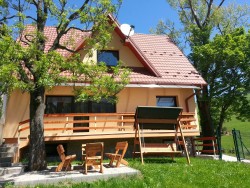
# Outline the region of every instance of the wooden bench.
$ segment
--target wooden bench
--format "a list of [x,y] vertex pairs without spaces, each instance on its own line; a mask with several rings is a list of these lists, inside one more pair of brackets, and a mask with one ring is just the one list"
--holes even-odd
[[[158,107],[142,106],[138,106],[136,110],[135,117],[135,134],[134,145],[133,156],[139,153],[141,157],[141,162],[144,164],[143,155],[151,154],[155,155],[155,154],[167,156],[166,155],[173,157],[182,153],[182,151],[177,150],[178,138],[179,133],[183,142],[185,143],[185,139],[182,132],[180,125],[179,117],[182,111],[182,108],[174,107]],[[176,134],[170,143],[145,143],[143,132],[144,129],[147,129],[153,132],[154,130],[158,131],[159,130],[171,130]],[[190,163],[189,155],[187,151],[186,144],[184,144],[184,148],[188,164]],[[136,149],[139,144],[139,152]]]

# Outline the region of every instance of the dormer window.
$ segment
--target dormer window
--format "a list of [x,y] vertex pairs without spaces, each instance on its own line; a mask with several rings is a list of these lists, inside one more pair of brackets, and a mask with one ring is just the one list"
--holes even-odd
[[119,59],[119,51],[111,50],[101,50],[97,52],[97,59],[98,63],[103,62],[108,66],[117,66]]

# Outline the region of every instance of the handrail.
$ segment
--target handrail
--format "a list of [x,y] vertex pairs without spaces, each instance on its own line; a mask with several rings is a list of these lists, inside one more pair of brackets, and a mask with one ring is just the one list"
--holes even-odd
[[[134,116],[135,113],[129,112],[127,113],[73,113],[57,114],[44,114],[44,117],[89,117],[98,116],[98,117],[102,116],[106,117],[107,116]],[[19,122],[19,126],[24,124],[29,123],[30,119],[29,119]]]
[[[91,123],[95,123],[95,127],[66,127],[68,126],[62,127],[44,127],[44,131],[55,131],[59,130],[63,131],[72,130],[80,130],[78,131],[85,130],[90,130],[119,129],[119,131],[123,130],[125,127],[128,128],[133,128],[134,118],[135,113],[127,112],[129,113],[78,113],[56,114],[45,114],[44,117],[47,118],[61,118],[65,117],[66,119],[67,120],[45,120],[43,125],[58,124],[66,125],[70,124]],[[194,117],[195,113],[191,112],[183,112],[180,119],[181,122],[185,122],[194,121],[195,119]],[[20,138],[20,134],[21,132],[29,129],[29,125],[30,120],[28,119],[23,121],[19,122],[18,131],[18,138]],[[68,118],[71,117],[95,117],[95,118],[94,119],[84,120],[69,120]],[[113,126],[96,126],[96,123],[121,123],[121,125]],[[121,117],[121,119],[116,118],[108,119],[97,119],[96,117],[101,117],[103,118],[108,117]],[[131,125],[127,126],[123,125],[126,123],[131,123]],[[25,124],[29,124],[28,125],[24,126]],[[124,118],[126,117],[131,117],[129,118]]]
[[[67,117],[65,118],[72,117],[109,117],[120,116],[123,118],[121,119],[102,119],[96,120],[98,119],[80,120],[68,120],[54,121],[56,120],[48,121],[44,121],[44,125],[51,124],[62,124],[75,123],[73,124],[82,123],[93,123],[102,122],[107,123],[105,122],[110,122],[123,123],[121,124],[128,123],[133,123],[134,121],[134,113],[72,113],[68,114],[45,114],[44,117],[50,118],[54,118]],[[114,126],[110,127],[106,126],[104,127],[85,127],[79,128],[81,127],[73,128],[66,127],[64,128],[44,128],[44,130],[80,130],[97,129],[101,129],[106,128],[104,129],[115,128],[121,128],[118,126]],[[19,133],[25,130],[29,129],[29,125],[28,125],[24,127],[21,126],[30,122],[30,119],[29,119],[19,122],[19,127],[18,131]],[[124,119],[125,116],[129,117],[133,116],[133,118],[129,119]]]

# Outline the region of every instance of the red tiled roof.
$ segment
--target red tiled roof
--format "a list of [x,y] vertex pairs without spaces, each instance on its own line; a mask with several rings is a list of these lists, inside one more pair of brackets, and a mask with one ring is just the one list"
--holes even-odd
[[158,71],[160,75],[160,77],[151,76],[144,73],[133,71],[131,78],[131,83],[145,83],[165,85],[202,85],[206,84],[206,83],[186,57],[179,49],[171,40],[170,38],[164,35],[142,34],[135,34],[129,38],[133,42],[143,56],[147,58],[150,63],[152,67]]
[[[130,84],[145,84],[168,85],[179,85],[198,86],[205,85],[206,83],[182,52],[178,48],[168,37],[163,35],[143,34],[135,34],[128,39],[127,39],[125,44],[135,53],[142,63],[144,67],[129,67],[133,70],[130,76]],[[60,44],[65,45],[69,48],[73,50],[78,48],[84,42],[84,38],[90,35],[90,33],[72,29],[65,35],[60,39]],[[55,27],[45,27],[45,34],[46,38],[45,53],[49,50],[53,43],[56,37],[57,33]],[[25,28],[25,33],[29,33],[34,32],[34,27],[30,25]],[[59,49],[58,52],[65,56],[69,56],[71,53],[63,49]],[[122,37],[118,27],[114,30]]]
[[[90,33],[88,32],[83,32],[79,30],[75,29],[70,29],[67,34],[63,35],[61,39],[60,40],[60,44],[72,50],[75,50],[82,42],[83,44],[84,39],[90,35]],[[57,34],[56,27],[50,26],[46,26],[44,31],[45,39],[46,37],[45,52],[47,52],[52,47],[53,43],[56,38]],[[35,27],[31,25],[27,25],[24,31],[23,36],[25,35],[29,36],[27,37],[30,41],[32,38],[32,33],[35,31]],[[58,49],[57,51],[65,57],[71,54],[70,52],[64,49]],[[25,44],[26,43],[22,42],[22,45],[25,46]],[[24,41],[27,41],[25,38]]]

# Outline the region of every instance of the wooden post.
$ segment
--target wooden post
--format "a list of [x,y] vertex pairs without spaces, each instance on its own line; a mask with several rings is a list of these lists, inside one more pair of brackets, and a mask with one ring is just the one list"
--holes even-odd
[[179,121],[177,124],[178,128],[179,127],[181,135],[183,142],[184,149],[186,156],[186,157],[188,164],[190,164],[190,160],[186,145],[185,139],[181,128],[180,125]]

